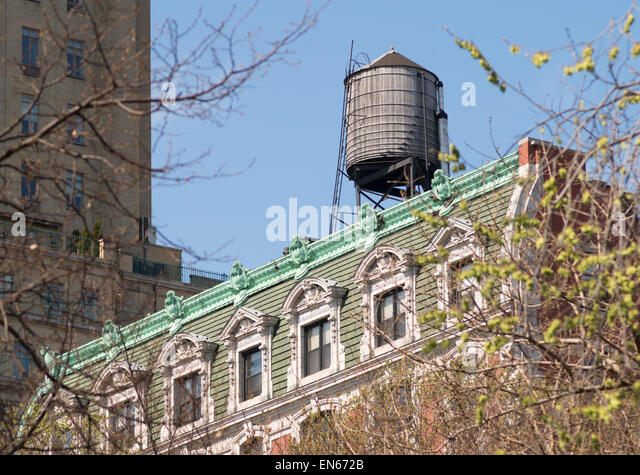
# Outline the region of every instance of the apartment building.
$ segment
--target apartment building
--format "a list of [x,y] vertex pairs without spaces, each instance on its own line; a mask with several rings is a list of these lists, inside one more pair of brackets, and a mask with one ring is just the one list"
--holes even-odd
[[168,291],[185,298],[225,280],[226,276],[182,265],[182,250],[157,244],[152,223],[151,148],[150,4],[150,0],[5,0],[0,7],[0,300],[4,319],[0,352],[0,396],[5,404],[19,404],[33,388],[31,382],[42,377],[40,347],[65,353],[97,337],[105,321],[125,324],[160,310]]

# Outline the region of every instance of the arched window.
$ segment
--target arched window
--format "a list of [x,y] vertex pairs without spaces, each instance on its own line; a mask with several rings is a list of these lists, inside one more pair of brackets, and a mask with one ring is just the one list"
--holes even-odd
[[205,337],[190,333],[180,333],[165,343],[158,359],[158,366],[164,369],[164,387],[165,413],[160,433],[161,441],[168,440],[172,437],[193,431],[211,421],[214,415],[213,400],[210,393],[211,369],[214,356],[219,346]]
[[362,313],[363,335],[360,346],[360,357],[362,361],[391,350],[395,347],[402,346],[419,339],[420,333],[415,307],[415,286],[417,270],[412,252],[390,246],[379,246],[365,256],[355,273],[355,282],[359,287],[362,294]]
[[[480,286],[476,279],[466,276],[465,272],[471,270],[474,261],[482,261],[484,257],[483,247],[476,235],[472,223],[466,220],[455,218],[450,218],[448,227],[441,228],[436,234],[427,248],[426,253],[436,254],[438,248],[444,248],[448,253],[448,258],[434,268],[437,280],[438,294],[438,308],[447,311],[454,308],[468,315],[478,312],[482,313],[486,310],[481,294]],[[450,327],[458,323],[453,318],[447,318],[446,327]]]
[[379,296],[376,296],[376,347],[380,347],[390,341],[396,341],[406,337],[407,327],[405,303],[406,298],[404,289],[400,288],[395,288]]
[[263,455],[265,451],[264,446],[264,440],[260,437],[253,436],[246,441],[240,445],[240,455]]
[[110,364],[102,370],[93,389],[94,394],[98,397],[98,403],[104,427],[105,438],[104,449],[114,453],[128,453],[146,448],[148,441],[148,429],[144,421],[143,401],[147,390],[149,372],[143,367],[137,364],[119,361]]
[[330,375],[344,368],[344,348],[340,342],[340,323],[342,303],[347,290],[335,282],[318,278],[307,278],[294,286],[285,300],[282,312],[289,324],[289,332],[291,361],[288,373],[287,389],[291,390]]
[[228,413],[232,413],[268,399],[272,393],[271,370],[271,351],[274,328],[279,322],[279,318],[266,315],[256,310],[240,307],[234,313],[221,332],[220,339],[226,344],[228,351],[227,362],[229,366],[229,390]]

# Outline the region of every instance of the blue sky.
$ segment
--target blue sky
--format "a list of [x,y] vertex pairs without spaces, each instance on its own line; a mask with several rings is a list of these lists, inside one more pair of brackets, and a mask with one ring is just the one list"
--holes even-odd
[[[178,135],[173,144],[187,161],[210,149],[211,153],[193,170],[204,175],[214,173],[222,164],[229,173],[254,164],[240,175],[153,188],[153,221],[160,231],[175,242],[179,241],[202,253],[213,253],[218,260],[199,262],[195,266],[228,273],[234,259],[252,269],[280,256],[287,243],[268,241],[265,231],[271,220],[265,216],[270,205],[288,208],[290,198],[296,198],[299,206],[331,206],[339,141],[344,72],[352,39],[355,52],[365,52],[372,60],[394,47],[397,51],[437,74],[444,84],[450,139],[457,145],[470,169],[497,157],[489,132],[503,155],[541,118],[524,100],[512,92],[501,93],[486,81],[486,75],[465,51],[458,48],[443,26],[464,38],[473,40],[500,74],[523,87],[536,101],[556,101],[566,98],[567,90],[561,84],[563,61],[555,55],[544,69],[537,70],[524,55],[511,56],[504,39],[533,50],[552,48],[568,44],[567,27],[575,41],[587,41],[603,30],[611,18],[619,18],[627,11],[629,1],[602,2],[569,0],[509,1],[425,1],[333,0],[321,13],[317,25],[292,46],[294,65],[277,64],[243,91],[237,105],[242,113],[230,116],[222,126],[195,120],[171,120],[171,133]],[[303,13],[305,3],[299,0],[264,0],[246,23],[246,29],[260,28],[258,42],[275,38]],[[184,28],[192,22],[202,5],[204,18],[213,23],[227,13],[232,3],[225,0],[205,1],[183,0],[177,9],[175,0],[152,0],[152,32],[169,17]],[[461,85],[469,81],[476,83],[477,107],[463,107]],[[353,186],[345,180],[343,204],[354,204]],[[168,151],[159,146],[153,158],[155,164],[163,164]],[[251,6],[249,1],[237,0],[239,12]],[[197,40],[197,34],[183,43],[184,52]],[[321,6],[323,2],[311,2],[312,8]]]

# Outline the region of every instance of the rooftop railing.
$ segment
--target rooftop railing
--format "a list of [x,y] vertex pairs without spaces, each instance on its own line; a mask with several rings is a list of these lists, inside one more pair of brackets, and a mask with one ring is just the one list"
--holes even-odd
[[163,263],[137,257],[134,256],[132,272],[141,275],[160,278],[166,280],[178,282],[199,287],[206,288],[229,280],[229,275],[175,264]]
[[27,227],[26,232],[26,236],[14,236],[12,230],[14,222],[0,221],[0,239],[7,240],[21,240],[27,244],[36,244],[41,247],[58,251],[66,251],[75,254],[80,254],[89,256],[98,257],[100,249],[100,243],[89,236],[79,233],[69,235],[52,230],[35,227]]
[[[9,311],[18,315],[24,315],[52,323],[65,325],[69,323],[75,326],[90,329],[100,329],[107,320],[111,320],[121,325],[130,323],[138,318],[143,318],[145,314],[117,308],[113,306],[99,304],[93,301],[83,301],[67,300],[54,294],[26,293],[15,302],[9,305]],[[11,298],[9,293],[0,293],[0,298]]]
[[[12,231],[13,222],[0,221],[0,240],[21,240],[28,245],[35,244],[43,248],[75,254],[94,257],[99,257],[101,243],[87,235],[75,233],[70,235],[51,230],[34,227],[27,227],[26,236],[13,236]],[[207,288],[228,280],[229,275],[182,265],[159,262],[133,256],[133,263],[131,271],[136,274],[192,285],[201,288]]]

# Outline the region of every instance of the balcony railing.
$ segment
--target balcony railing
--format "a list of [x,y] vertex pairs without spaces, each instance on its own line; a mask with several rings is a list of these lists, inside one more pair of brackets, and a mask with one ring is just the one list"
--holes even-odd
[[174,264],[157,262],[133,256],[133,273],[146,276],[155,277],[170,281],[181,282],[186,284],[204,288],[210,287],[219,283],[229,280],[229,276],[225,274],[208,271],[191,267]]
[[12,232],[13,222],[0,221],[0,239],[7,240],[21,240],[28,245],[35,244],[41,247],[53,250],[62,251],[67,251],[74,254],[80,254],[90,256],[99,257],[100,243],[94,240],[89,236],[79,233],[70,235],[51,230],[34,227],[27,227],[26,236],[13,236]]
[[[144,316],[144,314],[116,308],[92,302],[68,300],[52,294],[29,293],[21,296],[17,302],[9,305],[9,311],[18,315],[24,315],[51,323],[66,324],[70,323],[74,326],[91,329],[100,329],[106,320],[111,320],[117,322],[122,325]],[[2,294],[0,298],[5,297],[10,299],[10,295]]]
[[[20,240],[27,245],[36,244],[40,247],[80,255],[96,257],[100,256],[100,243],[85,234],[77,233],[70,235],[51,230],[34,227],[28,227],[25,237],[12,235],[12,226],[16,223],[5,221],[0,221],[0,240]],[[164,263],[154,261],[133,256],[132,272],[139,275],[154,277],[174,282],[179,282],[201,288],[207,288],[228,280],[229,276],[225,274],[176,264]]]

